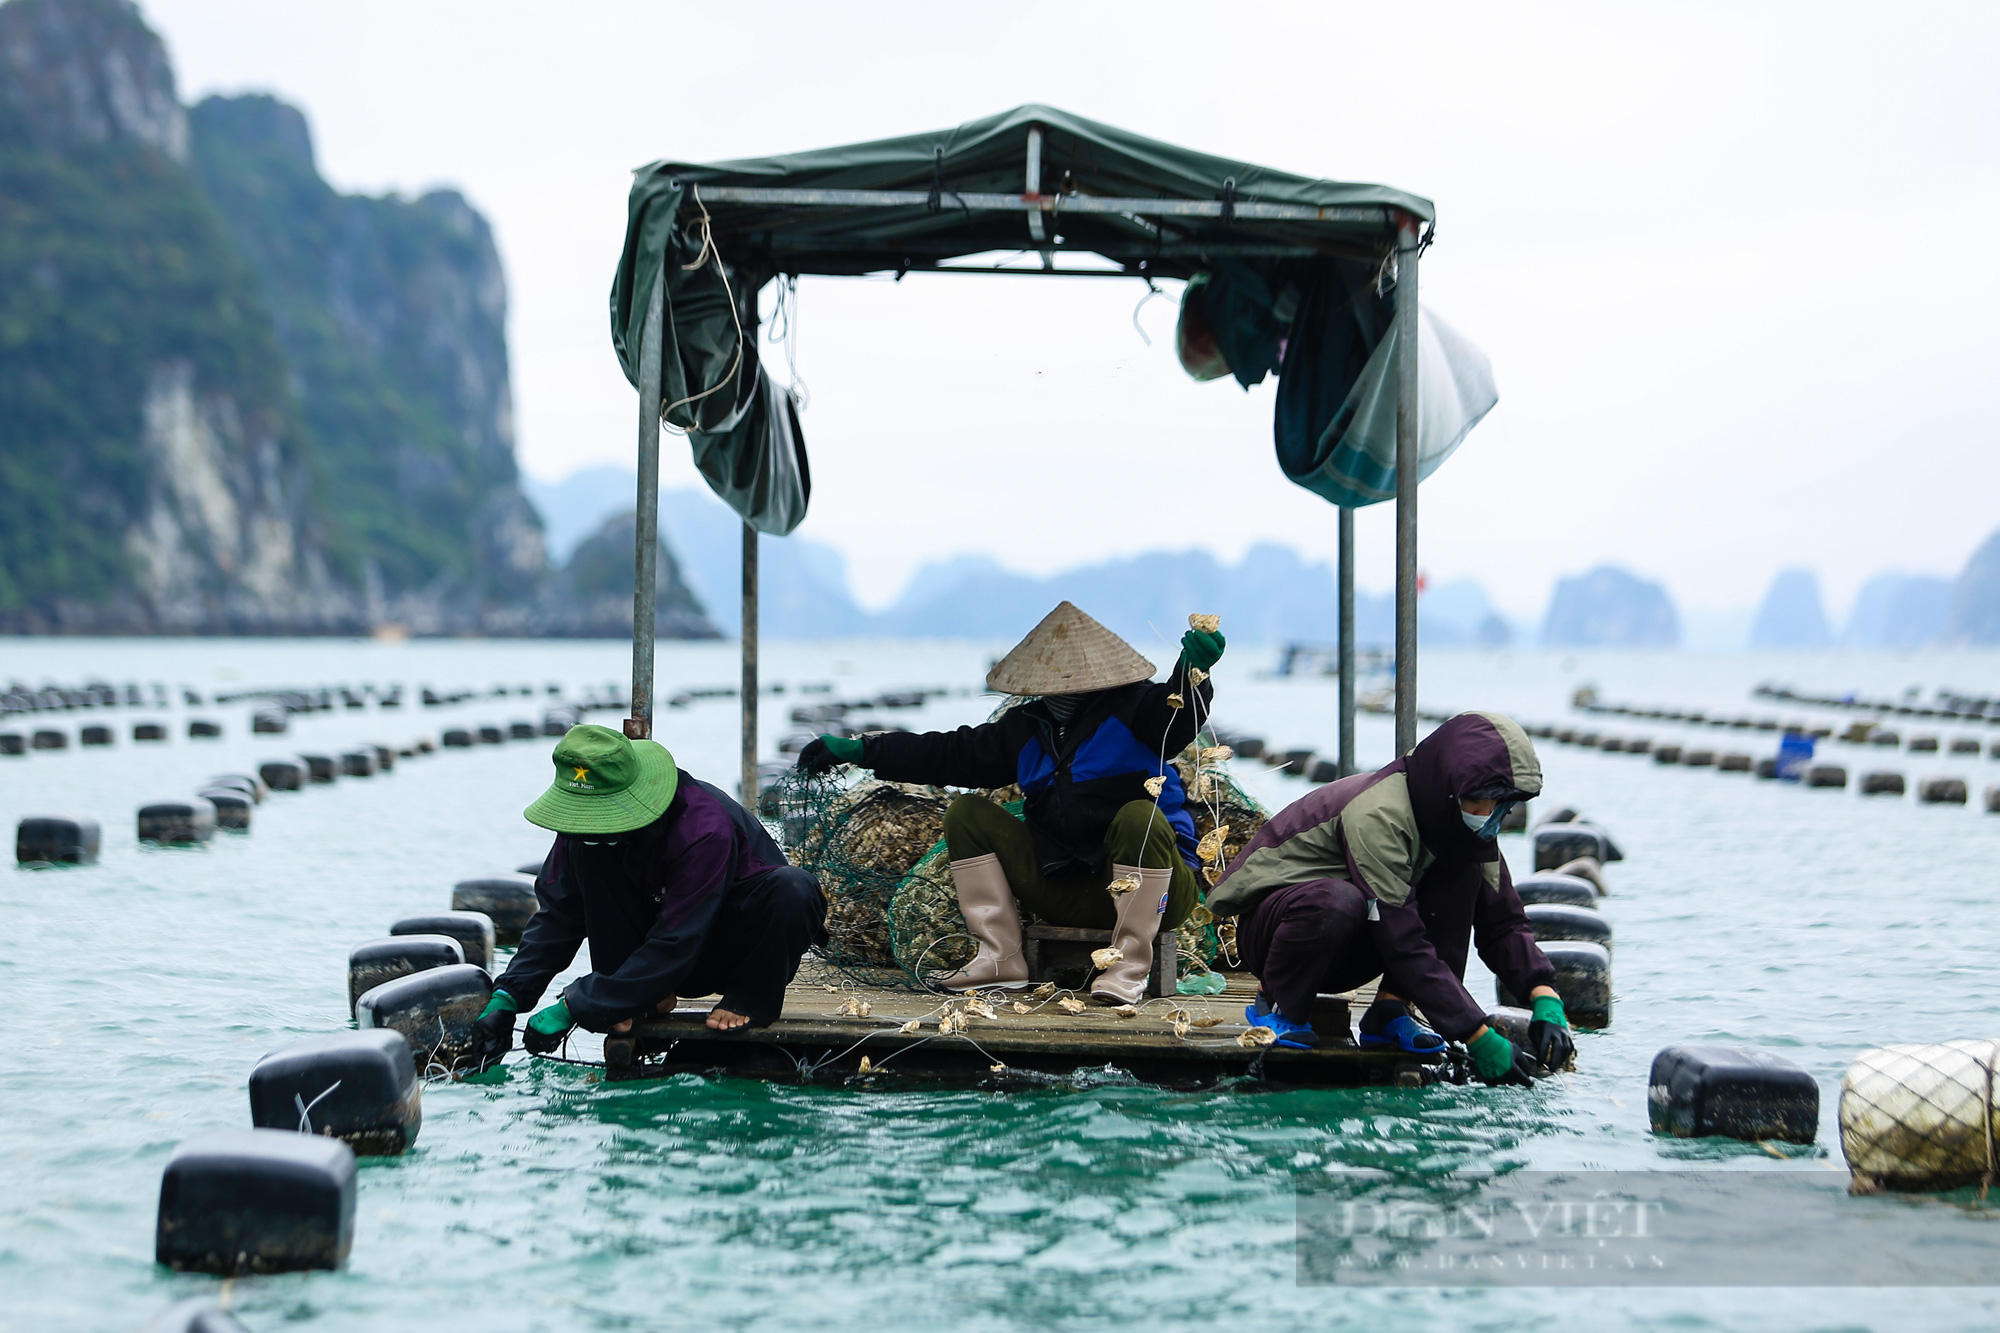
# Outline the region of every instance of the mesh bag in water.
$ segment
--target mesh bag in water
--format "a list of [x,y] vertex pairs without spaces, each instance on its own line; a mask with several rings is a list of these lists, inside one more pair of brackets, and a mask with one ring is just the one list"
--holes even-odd
[[1939,1044],[1897,1045],[1863,1052],[1845,1072],[1839,1106],[1842,1148],[1852,1174],[1854,1192],[1946,1190],[1974,1183],[1993,1184],[1996,1166],[1995,1067],[2000,1058],[2000,1041],[1959,1040]]

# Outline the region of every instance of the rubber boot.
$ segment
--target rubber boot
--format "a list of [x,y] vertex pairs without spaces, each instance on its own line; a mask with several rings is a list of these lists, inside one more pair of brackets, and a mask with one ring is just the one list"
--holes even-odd
[[1121,960],[1102,970],[1092,984],[1092,999],[1105,1004],[1136,1004],[1144,995],[1153,962],[1154,937],[1159,933],[1173,874],[1171,868],[1147,869],[1113,864],[1112,881],[1138,880],[1139,888],[1115,896],[1117,913],[1112,943],[1122,954]]
[[1029,985],[1029,975],[1022,949],[1022,929],[1016,901],[996,854],[990,854],[950,863],[960,908],[970,934],[977,943],[977,954],[966,966],[939,979],[938,984],[946,990],[965,991],[983,988],[1020,989]]

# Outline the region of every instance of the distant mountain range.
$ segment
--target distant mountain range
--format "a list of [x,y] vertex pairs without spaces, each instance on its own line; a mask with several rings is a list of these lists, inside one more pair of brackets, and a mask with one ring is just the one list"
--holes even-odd
[[[1337,635],[1334,571],[1279,545],[1256,545],[1234,566],[1203,552],[1154,552],[1038,577],[1015,573],[984,555],[961,555],[923,565],[891,607],[872,613],[856,604],[839,550],[796,536],[761,543],[763,631],[793,638],[865,636],[1008,638],[1067,597],[1144,648],[1173,641],[1188,609],[1198,606],[1222,613],[1229,632],[1247,641],[1332,641]],[[2000,533],[1995,533],[1956,579],[1885,571],[1864,584],[1843,628],[1834,630],[1813,572],[1795,567],[1778,574],[1750,622],[1713,616],[1691,636],[1695,648],[1908,648],[1941,641],[2000,643]],[[1558,582],[1537,633],[1524,636],[1501,616],[1477,581],[1461,580],[1430,587],[1420,601],[1420,634],[1428,646],[1501,645],[1523,639],[1557,647],[1675,647],[1688,637],[1680,610],[1662,585],[1608,564]],[[706,491],[687,489],[662,493],[661,535],[710,620],[726,636],[739,632],[740,523]],[[635,479],[626,469],[599,466],[550,484],[524,478],[524,489],[542,517],[551,555],[558,563],[608,520],[623,514],[628,534]],[[1357,590],[1356,629],[1364,646],[1393,644],[1393,596]]]
[[[1333,568],[1278,545],[1258,545],[1232,566],[1204,551],[1152,552],[1039,577],[1012,572],[986,556],[964,555],[924,565],[890,608],[870,613],[855,602],[840,552],[808,538],[763,540],[760,549],[760,627],[774,637],[809,638],[861,636],[1005,639],[1026,631],[1060,600],[1069,599],[1145,650],[1176,643],[1192,610],[1222,614],[1227,632],[1245,642],[1332,641],[1337,637],[1337,587]],[[711,621],[727,636],[737,633],[740,615],[740,522],[706,491],[686,489],[661,494],[660,532]],[[627,470],[607,467],[582,471],[556,484],[525,481],[526,492],[542,513],[552,553],[557,559],[606,521],[629,524],[635,480]],[[1514,633],[1476,582],[1459,581],[1430,588],[1420,604],[1420,636],[1431,646],[1508,643]],[[1356,636],[1363,645],[1389,646],[1394,640],[1393,596],[1356,590]]]

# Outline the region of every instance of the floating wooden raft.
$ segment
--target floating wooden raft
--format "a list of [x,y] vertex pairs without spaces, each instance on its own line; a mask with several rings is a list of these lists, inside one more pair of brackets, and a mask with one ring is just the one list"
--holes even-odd
[[[1144,1081],[1195,1087],[1246,1075],[1281,1084],[1309,1086],[1417,1085],[1437,1078],[1441,1057],[1361,1050],[1352,1043],[1348,996],[1323,996],[1314,1023],[1324,1043],[1317,1049],[1247,1048],[1237,1041],[1247,1029],[1243,1012],[1255,990],[1254,978],[1231,975],[1229,989],[1217,996],[1149,1000],[1130,1018],[1093,1003],[1074,1014],[1059,1006],[1067,991],[1038,999],[1032,991],[985,993],[993,1018],[967,1011],[964,1032],[940,1032],[940,1020],[964,1002],[946,996],[855,984],[793,983],[780,1021],[762,1030],[719,1033],[705,1027],[705,1006],[642,1022],[629,1036],[605,1039],[606,1075],[614,1081],[713,1071],[746,1077],[848,1080],[860,1073],[863,1057],[881,1077],[1001,1081],[1011,1074],[1066,1075],[1083,1068],[1113,1067]],[[1171,1017],[1178,1010],[1191,1021],[1185,1035],[1178,1035]],[[1025,1015],[1012,1010],[1016,1000],[1031,1008]],[[913,1033],[900,1030],[913,1019],[921,1024]]]

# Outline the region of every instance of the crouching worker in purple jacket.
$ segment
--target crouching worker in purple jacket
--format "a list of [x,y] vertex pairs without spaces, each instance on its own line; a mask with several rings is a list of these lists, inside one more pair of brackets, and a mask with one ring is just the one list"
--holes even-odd
[[723,791],[679,771],[666,748],[594,724],[571,728],[554,749],[555,781],[524,813],[529,821],[558,834],[535,882],[539,906],[476,1028],[475,1051],[483,1069],[498,1061],[511,1046],[515,1013],[536,1004],[587,939],[592,969],[528,1021],[522,1045],[533,1054],[550,1053],[578,1026],[597,1032],[622,1031],[636,1018],[671,1011],[682,997],[721,995],[705,1021],[715,1030],[769,1026],[781,1013],[785,991],[809,945],[824,944],[825,899],[812,874],[791,866],[759,821]]
[[[1565,1067],[1575,1051],[1551,964],[1539,948],[1495,840],[1508,808],[1540,793],[1541,773],[1530,740],[1513,720],[1493,713],[1463,713],[1444,722],[1406,756],[1373,773],[1358,774],[1321,787],[1272,818],[1242,850],[1208,899],[1217,916],[1237,915],[1239,953],[1262,985],[1247,1020],[1276,1030],[1280,1044],[1309,1047],[1318,1041],[1309,1023],[1315,994],[1348,990],[1379,977],[1382,986],[1359,1025],[1361,1045],[1424,1052],[1442,1049],[1447,1038],[1465,1043],[1480,1077],[1490,1083],[1526,1083],[1534,1072]],[[1469,942],[1512,993],[1532,997],[1529,1050],[1521,1050],[1485,1022],[1485,1011],[1463,984]],[[1416,1022],[1406,1002],[1413,1002],[1439,1031]]]

